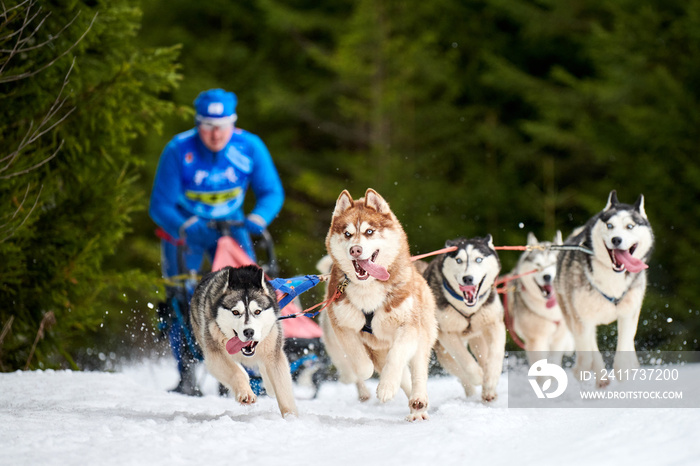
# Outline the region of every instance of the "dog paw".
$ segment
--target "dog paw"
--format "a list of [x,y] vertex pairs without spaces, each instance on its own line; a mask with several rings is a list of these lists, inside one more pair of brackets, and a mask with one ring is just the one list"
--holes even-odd
[[493,401],[497,399],[497,394],[495,390],[486,390],[482,391],[482,401],[488,403]]
[[245,405],[252,404],[256,402],[257,400],[256,396],[251,390],[250,392],[238,394],[237,397],[238,402]]
[[409,400],[409,406],[412,412],[419,412],[426,411],[428,407],[428,401],[427,396],[422,396],[420,397],[416,397]]
[[383,381],[380,381],[377,388],[377,397],[379,401],[383,403],[393,399],[397,392],[399,388],[399,383],[391,383]]
[[426,410],[421,412],[411,412],[405,419],[410,422],[426,420],[429,420],[429,416]]
[[602,379],[601,381],[600,377],[596,382],[596,387],[601,389],[607,387],[610,383],[610,379]]
[[371,394],[364,382],[357,382],[356,387],[357,385],[358,397],[359,401],[364,402],[368,401],[371,397]]

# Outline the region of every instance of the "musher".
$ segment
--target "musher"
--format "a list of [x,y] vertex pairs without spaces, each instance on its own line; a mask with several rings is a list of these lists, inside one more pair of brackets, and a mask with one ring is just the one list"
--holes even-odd
[[[212,262],[220,233],[208,223],[213,220],[239,221],[243,227],[232,227],[230,233],[248,255],[255,261],[255,253],[250,235],[260,235],[279,213],[284,201],[283,187],[270,153],[260,137],[235,126],[237,98],[235,94],[221,89],[212,89],[200,93],[194,102],[196,127],[177,135],[167,144],[160,157],[151,196],[149,213],[154,222],[166,233],[161,235],[161,262],[163,278],[168,278],[200,271],[205,258]],[[185,322],[174,316],[168,328],[168,335],[172,351],[177,361],[181,381],[172,391],[188,395],[201,396],[195,376],[195,358],[185,338]],[[182,320],[188,319],[188,296],[182,298],[182,287],[170,286],[165,289],[168,303],[179,296]],[[255,206],[247,216],[243,210],[244,199],[249,186],[255,195]]]

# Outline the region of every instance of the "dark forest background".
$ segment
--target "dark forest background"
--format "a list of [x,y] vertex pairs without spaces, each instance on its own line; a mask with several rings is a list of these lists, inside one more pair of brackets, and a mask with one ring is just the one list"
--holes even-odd
[[[58,367],[103,368],[153,350],[156,336],[154,307],[162,297],[158,241],[146,208],[160,152],[170,137],[193,126],[192,100],[204,89],[222,87],[239,95],[238,125],[262,137],[274,157],[288,196],[281,214],[271,227],[284,276],[315,273],[336,198],[344,188],[357,198],[371,186],[387,199],[407,230],[414,255],[442,248],[446,239],[492,233],[496,245],[523,245],[530,230],[541,239],[551,239],[558,228],[566,235],[604,207],[610,189],[617,189],[621,201],[631,203],[643,192],[657,241],[636,341],[639,349],[699,350],[700,210],[700,0],[589,0],[277,1],[96,0],[8,1],[0,5],[0,201],[0,370]],[[600,332],[601,348],[613,348],[615,324]],[[501,252],[504,274],[517,262],[516,252]],[[310,305],[322,299],[321,288],[303,294],[302,303]]]

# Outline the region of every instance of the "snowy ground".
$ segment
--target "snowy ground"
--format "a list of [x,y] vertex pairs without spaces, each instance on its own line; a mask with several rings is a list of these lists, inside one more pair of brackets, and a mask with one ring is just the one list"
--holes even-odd
[[593,408],[547,409],[514,409],[507,406],[507,377],[502,375],[497,402],[485,407],[477,397],[466,399],[454,377],[438,377],[429,379],[430,421],[411,423],[402,420],[408,411],[406,397],[400,392],[394,400],[381,406],[375,399],[360,405],[352,387],[330,382],[323,385],[317,399],[302,399],[306,394],[301,386],[296,394],[300,417],[282,420],[275,401],[265,396],[252,406],[244,407],[229,398],[217,397],[215,381],[202,372],[205,397],[192,398],[166,392],[177,380],[173,361],[166,358],[130,366],[118,373],[53,371],[0,373],[0,465],[229,465],[385,465],[527,465],[574,464],[697,465],[700,451],[697,433],[700,426],[700,409],[597,409]]

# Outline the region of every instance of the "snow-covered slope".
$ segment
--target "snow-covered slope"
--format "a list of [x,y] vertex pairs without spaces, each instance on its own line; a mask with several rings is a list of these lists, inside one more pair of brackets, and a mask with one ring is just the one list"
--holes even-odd
[[252,406],[242,407],[232,399],[216,397],[216,382],[200,370],[206,396],[196,399],[166,392],[177,380],[173,361],[166,358],[128,367],[117,373],[56,371],[18,372],[0,375],[0,465],[186,465],[383,465],[439,465],[658,464],[695,465],[700,457],[700,443],[697,439],[700,422],[700,409],[515,409],[507,407],[507,376],[502,375],[498,400],[487,407],[476,397],[467,400],[455,378],[447,377],[429,379],[430,421],[411,424],[403,420],[408,411],[406,398],[402,393],[384,406],[374,399],[361,405],[356,399],[354,388],[329,381],[323,385],[317,399],[308,399],[300,386],[297,396],[300,417],[282,420],[275,401],[265,396]]

